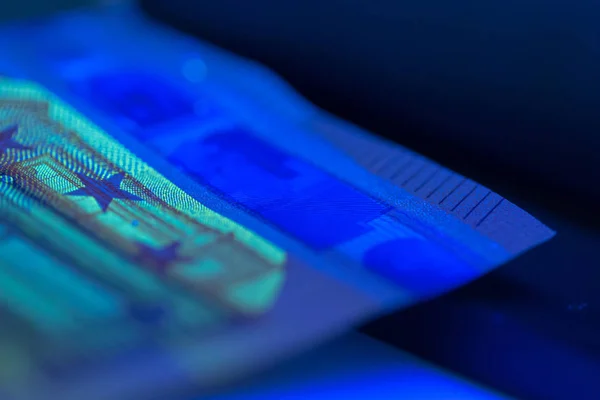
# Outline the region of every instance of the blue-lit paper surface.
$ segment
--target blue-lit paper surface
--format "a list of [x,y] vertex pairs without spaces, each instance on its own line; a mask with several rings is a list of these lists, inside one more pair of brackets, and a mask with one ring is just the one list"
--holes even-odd
[[[70,399],[88,398],[101,381],[112,382],[93,395],[101,398],[151,392],[160,388],[190,384],[208,385],[228,379],[341,332],[363,319],[435,296],[471,280],[552,236],[552,231],[508,201],[480,185],[396,145],[382,141],[310,106],[264,70],[203,44],[153,25],[124,6],[62,15],[41,23],[6,27],[1,44],[3,72],[17,79],[3,86],[4,116],[8,122],[17,114],[27,121],[37,118],[40,125],[65,119],[78,122],[61,131],[54,125],[48,136],[37,134],[38,142],[68,133],[99,149],[117,149],[107,162],[101,152],[85,159],[92,171],[113,163],[123,169],[159,176],[165,184],[145,183],[163,200],[174,206],[173,216],[191,203],[232,221],[247,229],[247,241],[278,250],[276,274],[255,282],[269,297],[237,286],[225,299],[243,321],[219,321],[218,335],[195,335],[157,348],[145,344],[103,364],[91,356],[84,368],[70,365],[66,374],[54,373],[49,387]],[[111,186],[111,194],[135,204],[143,200],[142,192],[130,193],[122,188],[124,173],[105,170],[88,175],[73,171],[79,185],[61,194],[73,201],[91,196],[88,203],[106,213],[113,199],[90,188]],[[166,243],[135,263],[166,267],[159,259],[177,256],[181,237]],[[20,103],[41,99],[52,104],[69,103],[50,115],[29,110],[23,115]],[[8,140],[28,141],[29,132],[20,125],[1,126]],[[165,223],[164,216],[151,215],[153,222],[134,220],[126,228]],[[151,320],[160,303],[153,308],[132,311],[132,316]],[[253,265],[249,258],[240,260],[238,271]],[[112,137],[109,148],[95,137]],[[123,242],[114,240],[109,245],[119,247]],[[254,310],[248,322],[247,308]],[[183,232],[193,225],[181,224]]]

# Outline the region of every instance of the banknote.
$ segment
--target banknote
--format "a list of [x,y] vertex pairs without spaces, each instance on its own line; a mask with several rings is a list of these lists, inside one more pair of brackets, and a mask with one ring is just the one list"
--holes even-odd
[[145,20],[133,7],[124,5],[63,14],[3,28],[0,43],[0,197],[0,323],[0,387],[10,396],[42,398],[49,393],[64,399],[140,398],[164,395],[178,387],[194,385],[206,389],[334,335],[370,317],[438,295],[470,281],[553,236],[553,232],[530,215],[492,191],[396,144],[386,142],[309,104],[265,68]]

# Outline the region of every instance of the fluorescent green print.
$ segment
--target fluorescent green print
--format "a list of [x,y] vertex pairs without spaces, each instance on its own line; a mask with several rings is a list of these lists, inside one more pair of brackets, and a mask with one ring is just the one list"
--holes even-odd
[[[30,237],[37,236],[52,244],[53,250],[70,253],[75,260],[77,251],[88,254],[87,263],[105,264],[99,259],[116,257],[123,261],[113,260],[111,275],[131,285],[151,290],[155,278],[160,285],[173,285],[236,313],[262,313],[273,304],[283,283],[285,256],[284,252],[250,231],[205,207],[145,163],[74,110],[42,88],[32,83],[0,79],[0,168],[16,190],[11,200],[22,206],[32,197],[46,206],[36,208],[35,218],[21,218],[21,227]],[[42,230],[37,227],[46,224],[42,220],[47,213],[54,213],[71,222],[65,225],[51,223],[53,230]],[[89,245],[93,241],[73,237],[73,230],[85,232],[103,245]],[[96,261],[89,258],[90,252],[97,252]]]

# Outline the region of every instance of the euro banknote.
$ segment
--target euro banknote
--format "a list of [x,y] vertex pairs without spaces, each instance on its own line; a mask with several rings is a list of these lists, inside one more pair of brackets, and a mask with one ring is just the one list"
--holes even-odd
[[266,68],[151,22],[128,4],[66,13],[35,21],[14,23],[0,30],[0,216],[1,227],[0,282],[0,389],[16,398],[104,399],[163,398],[177,388],[195,386],[202,392],[343,331],[368,318],[436,296],[470,281],[553,236],[553,231],[498,194],[415,153],[377,137],[312,106]]

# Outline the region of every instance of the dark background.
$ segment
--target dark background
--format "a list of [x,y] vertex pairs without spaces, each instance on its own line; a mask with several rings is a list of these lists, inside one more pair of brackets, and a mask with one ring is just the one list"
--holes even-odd
[[49,14],[58,11],[75,7],[85,6],[103,3],[103,0],[24,0],[12,1],[8,0],[1,3],[0,8],[0,22]]

